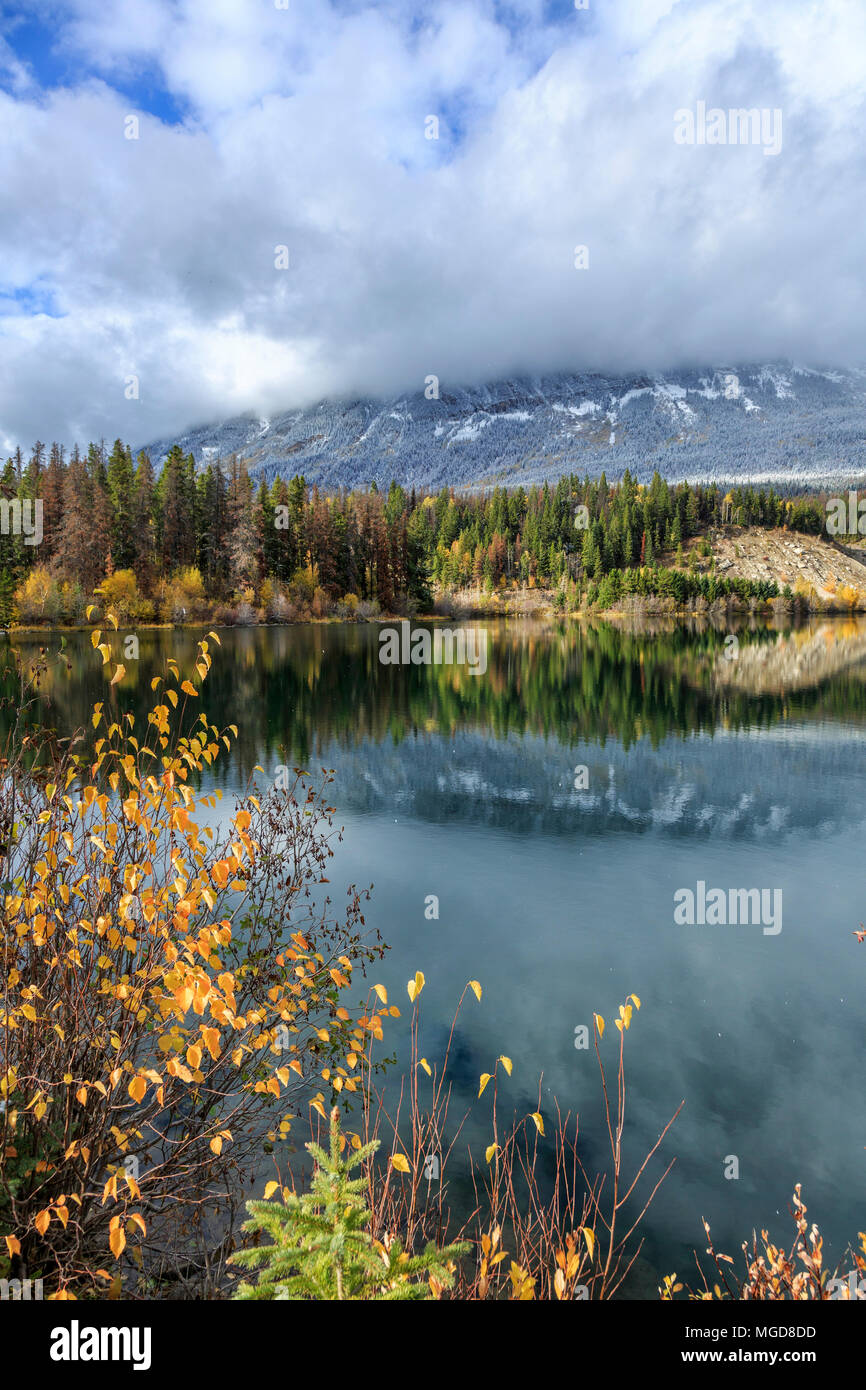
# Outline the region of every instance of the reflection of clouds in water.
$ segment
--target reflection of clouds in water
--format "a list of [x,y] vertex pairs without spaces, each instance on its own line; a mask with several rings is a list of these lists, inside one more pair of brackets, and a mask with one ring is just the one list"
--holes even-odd
[[[813,726],[811,742],[806,728],[793,729],[790,741],[778,730],[772,737],[750,733],[665,740],[655,751],[645,739],[627,749],[609,739],[603,764],[593,743],[561,748],[555,740],[526,737],[497,740],[483,733],[459,733],[446,739],[432,734],[395,744],[364,741],[349,751],[333,743],[324,744],[319,755],[338,770],[339,801],[348,810],[381,811],[393,806],[424,821],[462,820],[516,829],[527,824],[562,833],[618,828],[645,833],[765,839],[806,827],[824,836],[858,819],[863,775],[866,771],[866,744],[858,733]],[[575,763],[587,765],[588,788],[573,788]]]
[[[851,932],[863,915],[857,866],[862,842],[860,799],[863,747],[849,731],[827,740],[817,725],[811,744],[801,728],[790,752],[781,738],[668,739],[655,753],[645,745],[564,750],[550,740],[491,740],[476,734],[414,741],[388,751],[379,790],[398,787],[405,806],[399,831],[390,823],[388,803],[368,804],[350,826],[348,841],[375,882],[374,919],[393,946],[389,967],[399,983],[420,964],[434,987],[424,1005],[447,1016],[467,977],[482,979],[485,1001],[461,1020],[465,1050],[455,1081],[455,1115],[475,1100],[478,1076],[502,1050],[515,1058],[515,1077],[502,1094],[507,1113],[525,1113],[543,1072],[542,1111],[552,1116],[553,1099],[580,1113],[581,1147],[591,1172],[605,1161],[596,1059],[573,1049],[574,1027],[599,1010],[610,1022],[618,1004],[634,989],[644,1002],[629,1037],[627,1152],[639,1162],[681,1100],[687,1104],[651,1173],[650,1186],[672,1156],[678,1159],[646,1225],[648,1260],[662,1270],[693,1268],[691,1249],[704,1250],[701,1215],[709,1220],[719,1247],[736,1256],[751,1227],[769,1226],[778,1241],[792,1233],[786,1208],[795,1182],[802,1181],[810,1219],[818,1220],[835,1260],[862,1224],[854,1196],[862,1188],[862,1108],[857,1105],[866,1026],[847,990],[859,962]],[[784,893],[784,930],[776,939],[748,929],[674,927],[672,893],[699,878],[722,886],[773,883]],[[418,881],[442,895],[441,918],[433,929],[419,921]],[[597,792],[572,793],[573,767],[586,762]],[[466,1130],[476,1151],[484,1145],[486,1112]],[[740,1180],[723,1178],[724,1157],[740,1157]],[[347,808],[352,793],[338,770],[339,805]],[[364,745],[351,758],[377,758],[380,748]]]

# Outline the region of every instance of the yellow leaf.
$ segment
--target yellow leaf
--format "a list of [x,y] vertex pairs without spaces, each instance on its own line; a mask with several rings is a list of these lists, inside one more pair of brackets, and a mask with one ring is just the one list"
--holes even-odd
[[122,664],[118,664],[114,674],[110,683],[111,687],[117,684],[122,680],[126,673],[126,669]]
[[172,704],[175,709],[178,703],[178,697],[176,692],[170,688],[166,690],[166,695]]
[[634,1002],[636,1009],[640,1010],[641,1006],[641,1002],[638,996],[632,994],[628,997]]
[[492,1079],[491,1074],[483,1073],[480,1078],[479,1097],[481,1096],[489,1081]]
[[374,990],[382,1004],[387,1005],[388,1000],[386,988],[380,984],[373,985]]
[[538,1112],[532,1112],[531,1117],[535,1124],[537,1129],[543,1137],[545,1133],[542,1115]]
[[496,1143],[489,1145],[485,1152],[485,1157],[488,1164],[490,1163],[494,1155],[497,1151],[498,1147]]
[[14,1254],[20,1254],[20,1242],[18,1238],[14,1236],[8,1236],[4,1237],[10,1259]]
[[595,1239],[595,1234],[590,1228],[584,1227],[582,1229],[584,1237],[589,1253],[591,1261],[594,1257]]
[[604,1019],[600,1015],[596,1014],[594,1016],[600,1038],[603,1037],[605,1025]]
[[209,1147],[216,1155],[220,1155],[223,1143],[221,1136],[215,1136],[210,1142]]
[[391,1155],[391,1164],[398,1172],[409,1173],[410,1167],[407,1158],[402,1154],[397,1154]]
[[136,1102],[140,1102],[143,1098],[146,1092],[146,1081],[144,1077],[140,1076],[136,1076],[129,1084],[128,1089],[128,1093]]
[[419,1064],[424,1069],[428,1076],[432,1075],[431,1069],[426,1059],[427,1058],[421,1058]]
[[101,639],[101,631],[95,629],[91,634],[91,642],[94,649],[98,646]]
[[126,1245],[126,1237],[122,1227],[118,1224],[110,1233],[109,1241],[111,1250],[117,1260],[118,1260]]
[[411,1002],[413,1003],[423,988],[425,983],[425,977],[422,971],[417,971],[414,980],[410,980],[407,985],[407,991]]
[[504,1067],[509,1077],[512,1073],[512,1063],[511,1059],[503,1055],[498,1060],[502,1061]]
[[480,983],[475,980],[470,980],[469,984],[475,994],[478,1001],[480,1002],[482,995],[482,988]]
[[269,1200],[275,1191],[279,1188],[280,1184],[276,1181],[271,1180],[265,1185],[264,1194],[264,1200]]
[[35,1216],[34,1224],[40,1236],[44,1235],[50,1223],[51,1217],[50,1210],[44,1209]]
[[190,681],[185,680],[180,687],[183,692],[190,696],[197,697],[198,693]]

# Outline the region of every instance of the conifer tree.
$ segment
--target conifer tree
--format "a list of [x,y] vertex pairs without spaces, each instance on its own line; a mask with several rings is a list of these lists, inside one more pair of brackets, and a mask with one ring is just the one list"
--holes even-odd
[[175,569],[193,564],[195,559],[195,498],[189,465],[179,446],[174,446],[167,455],[157,489],[160,526],[160,550],[163,572],[168,573]]
[[136,528],[134,486],[135,476],[131,450],[117,438],[107,466],[107,489],[111,507],[112,521],[111,550],[115,568],[127,569],[132,567],[136,558]]
[[145,592],[149,592],[152,584],[156,556],[155,551],[156,528],[154,516],[155,498],[155,474],[149,454],[142,449],[138,456],[134,480],[133,502],[135,554],[133,565],[138,582]]
[[274,1244],[260,1245],[235,1253],[233,1262],[247,1269],[260,1268],[257,1284],[242,1283],[234,1297],[245,1300],[431,1300],[453,1284],[454,1261],[470,1248],[465,1242],[437,1249],[431,1242],[421,1255],[408,1256],[398,1238],[387,1243],[376,1241],[366,1229],[372,1215],[362,1196],[368,1184],[364,1176],[353,1178],[349,1175],[377,1151],[379,1140],[350,1151],[341,1131],[337,1107],[331,1109],[329,1153],[313,1142],[305,1145],[316,1163],[310,1193],[289,1194],[283,1204],[257,1200],[246,1203],[250,1216],[243,1229],[252,1234],[267,1233]]

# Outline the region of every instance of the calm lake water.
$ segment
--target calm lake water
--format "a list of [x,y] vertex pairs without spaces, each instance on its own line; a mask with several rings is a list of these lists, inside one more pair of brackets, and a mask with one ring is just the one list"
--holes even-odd
[[[647,1151],[681,1100],[686,1104],[661,1153],[677,1161],[644,1223],[644,1259],[632,1291],[653,1296],[660,1272],[694,1275],[693,1249],[705,1249],[701,1218],[709,1220],[717,1248],[733,1254],[755,1226],[788,1245],[793,1229],[786,1207],[796,1181],[834,1259],[864,1226],[866,1118],[862,1081],[866,1026],[866,950],[851,935],[866,915],[866,627],[837,620],[791,632],[743,630],[737,653],[714,631],[627,632],[606,624],[488,624],[488,670],[380,665],[377,626],[223,630],[204,704],[215,724],[238,723],[241,738],[217,768],[216,782],[230,792],[244,786],[255,764],[334,768],[333,798],[346,833],[330,875],[337,903],[344,883],[375,884],[366,919],[392,948],[373,974],[405,1012],[386,1032],[386,1048],[407,1059],[408,977],[424,970],[422,1053],[440,1056],[456,1000],[470,977],[482,981],[483,1001],[464,1004],[457,1036],[452,1115],[474,1103],[480,1077],[503,1051],[515,1061],[501,1092],[521,1117],[538,1105],[551,1117],[553,1098],[579,1115],[586,1168],[604,1165],[604,1140],[595,1054],[575,1048],[575,1030],[599,1012],[609,1021],[603,1048],[614,1059],[616,1006],[632,991],[643,1001],[628,1039],[628,1155]],[[782,931],[766,934],[761,925],[677,925],[673,894],[700,882],[708,888],[781,889]],[[61,730],[86,723],[93,700],[111,698],[86,633],[66,639],[72,672],[50,676],[45,692]],[[196,633],[140,633],[140,661],[129,661],[119,701],[144,707],[166,654],[191,670]],[[484,1097],[466,1134],[477,1152],[489,1141]],[[439,897],[439,920],[424,917],[428,894]],[[739,1159],[739,1179],[724,1176],[731,1155]]]

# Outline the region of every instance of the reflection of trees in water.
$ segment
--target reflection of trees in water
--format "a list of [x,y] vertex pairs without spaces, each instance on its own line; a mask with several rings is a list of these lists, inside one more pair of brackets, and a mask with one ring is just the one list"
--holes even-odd
[[[617,739],[627,748],[644,736],[655,746],[669,735],[771,725],[785,717],[853,718],[866,711],[866,687],[856,668],[834,669],[808,689],[755,693],[746,687],[720,689],[715,677],[727,634],[708,625],[649,632],[603,623],[590,624],[488,623],[488,670],[481,676],[455,666],[384,666],[378,661],[379,627],[314,625],[222,630],[203,705],[213,724],[238,723],[240,736],[231,756],[232,774],[246,776],[255,764],[315,762],[316,750],[330,742],[346,748],[361,740],[398,742],[415,734],[486,730],[499,739],[525,734],[554,738],[566,746]],[[140,720],[152,701],[151,679],[163,671],[166,656],[175,657],[185,674],[192,670],[197,631],[156,630],[140,633],[140,661],[126,661],[127,674],[121,686],[111,690],[86,633],[66,636],[65,658],[48,672],[41,686],[45,722],[67,734],[77,727],[88,729],[93,702],[103,699],[107,712],[133,708]],[[752,650],[788,640],[764,627],[739,632],[741,659]],[[56,633],[35,641],[24,635],[14,640],[21,653],[35,655],[41,645],[57,650],[60,638]],[[106,638],[121,655],[122,633]],[[189,701],[191,719],[199,715],[198,701]],[[858,649],[863,639],[858,631],[849,637]],[[844,653],[845,635],[836,645]]]

